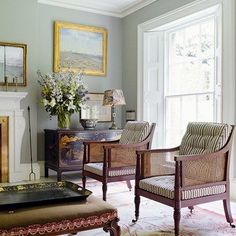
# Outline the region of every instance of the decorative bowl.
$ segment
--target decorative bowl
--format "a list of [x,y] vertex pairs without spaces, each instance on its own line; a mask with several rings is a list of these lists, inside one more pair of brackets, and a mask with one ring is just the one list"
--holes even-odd
[[80,119],[80,122],[83,128],[86,129],[95,129],[98,119]]

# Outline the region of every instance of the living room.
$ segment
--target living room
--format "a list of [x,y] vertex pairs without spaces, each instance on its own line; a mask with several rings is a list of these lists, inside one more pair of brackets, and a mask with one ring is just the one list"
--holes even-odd
[[[23,67],[22,80],[10,74],[6,75],[3,63],[1,67],[0,82],[1,86],[0,103],[2,108],[0,112],[1,117],[10,117],[9,130],[9,146],[9,155],[15,159],[9,159],[8,167],[7,180],[0,182],[20,183],[25,180],[28,184],[35,179],[45,181],[45,130],[57,130],[58,126],[57,116],[52,116],[45,110],[45,106],[40,103],[42,88],[39,83],[38,70],[43,76],[56,72],[56,65],[59,61],[56,52],[60,51],[58,47],[60,40],[55,37],[60,37],[60,33],[56,33],[56,25],[65,29],[81,29],[77,26],[85,26],[85,32],[102,32],[102,68],[100,72],[82,71],[82,79],[90,97],[100,98],[107,90],[122,90],[125,101],[121,106],[116,106],[114,118],[118,129],[112,132],[122,131],[131,112],[131,120],[146,121],[156,123],[152,148],[161,147],[172,147],[180,142],[189,121],[210,121],[231,124],[235,123],[235,17],[235,0],[181,0],[113,1],[113,5],[107,1],[101,1],[104,5],[95,1],[17,0],[0,0],[0,47],[18,47],[23,50],[22,63]],[[188,26],[192,21],[197,23],[202,19],[209,19],[209,24],[205,27],[215,44],[212,54],[206,56],[207,64],[214,71],[206,72],[211,75],[202,88],[193,75],[193,82],[182,91],[184,96],[189,95],[200,96],[205,101],[199,104],[187,97],[184,109],[174,103],[167,108],[167,100],[178,96],[177,84],[187,83],[188,78],[202,68],[196,66],[193,71],[168,71],[168,65],[174,62],[168,59],[173,56],[168,48],[181,24]],[[233,142],[230,169],[230,201],[236,201],[236,164],[234,156],[235,150]],[[101,118],[100,122],[96,123],[96,129],[109,130],[113,111],[109,110],[109,116]],[[197,119],[193,114],[196,110],[188,112],[190,117],[184,115],[179,118],[176,113],[183,113],[200,104],[205,110],[204,115]],[[70,129],[83,129],[80,122],[81,115],[78,111],[70,116]],[[82,185],[81,174],[72,169],[72,177],[68,171],[62,172],[62,180],[73,179],[78,174]],[[119,191],[127,190],[133,207],[130,214],[134,216],[133,191],[129,192],[124,181],[124,186],[119,186]],[[49,165],[48,174],[51,179],[58,180],[58,170]],[[102,194],[101,186],[91,182],[92,189],[94,193]],[[183,80],[181,76],[179,81],[171,78],[170,74],[180,74],[184,72],[186,76]],[[2,53],[0,60],[6,62],[6,55]],[[177,119],[171,122],[168,118],[169,114]],[[194,86],[198,87],[201,91],[189,90]],[[111,182],[111,190],[117,193],[115,187]],[[167,97],[164,93],[173,85]],[[186,121],[177,127],[178,122],[182,119]],[[109,185],[108,183],[107,201],[109,202]],[[154,64],[148,62],[149,57],[154,60]],[[15,105],[10,101],[14,101],[19,96],[18,101]],[[33,171],[31,181],[29,181],[29,174]],[[185,229],[182,235],[190,235]],[[9,111],[10,106],[17,107]],[[226,235],[233,235],[230,230]],[[175,137],[168,135],[174,132]],[[131,180],[133,189],[135,182]],[[186,40],[185,35],[180,41]],[[16,116],[18,120],[11,121]],[[164,77],[170,79],[164,81]],[[7,98],[6,93],[11,94]],[[119,133],[113,133],[114,137]],[[227,223],[223,221],[231,231]],[[214,78],[212,83],[209,79]]]

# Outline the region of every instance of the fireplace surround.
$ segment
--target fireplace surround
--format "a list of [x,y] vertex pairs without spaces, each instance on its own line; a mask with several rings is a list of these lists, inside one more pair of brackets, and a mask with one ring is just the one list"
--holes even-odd
[[[0,157],[1,173],[1,177],[0,182],[16,182],[25,180],[29,180],[30,164],[28,163],[21,163],[21,150],[22,142],[26,124],[25,119],[23,115],[23,110],[20,106],[20,101],[27,96],[27,92],[14,92],[0,91],[0,118],[3,122],[1,124],[1,138],[0,136],[1,144]],[[39,177],[39,165],[35,165],[35,169],[37,177]]]
[[9,151],[8,146],[9,148],[8,137],[9,132],[8,129],[8,117],[4,116],[1,116],[0,119],[0,182],[8,182],[9,180],[9,170],[8,166],[9,155]]

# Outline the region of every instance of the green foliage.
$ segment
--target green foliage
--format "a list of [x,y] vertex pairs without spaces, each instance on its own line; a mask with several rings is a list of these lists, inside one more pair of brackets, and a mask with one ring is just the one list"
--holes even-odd
[[81,106],[85,103],[86,99],[85,97],[87,90],[84,85],[82,80],[83,74],[81,71],[77,73],[73,71],[68,69],[67,71],[61,71],[57,73],[53,73],[44,75],[39,71],[37,72],[39,79],[38,81],[41,87],[41,93],[42,99],[40,100],[41,104],[45,107],[46,111],[49,112],[51,116],[62,114],[68,114],[70,115],[74,113],[79,111]]

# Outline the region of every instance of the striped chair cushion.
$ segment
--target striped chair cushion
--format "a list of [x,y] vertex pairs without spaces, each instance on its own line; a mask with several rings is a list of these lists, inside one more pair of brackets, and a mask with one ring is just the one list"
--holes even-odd
[[203,154],[209,153],[217,151],[223,147],[226,143],[227,141],[232,128],[231,126],[226,124],[212,123],[211,123],[192,122],[188,124],[186,132],[184,136],[183,137],[180,147],[179,153],[180,155]]
[[[89,163],[84,165],[84,170],[85,170],[98,175],[103,176],[103,163]],[[112,177],[113,176],[130,175],[135,174],[135,167],[131,168],[130,168],[115,170],[109,170],[108,175],[108,176]]]
[[[173,176],[160,176],[156,177],[153,177],[144,179],[139,182],[139,188],[140,188],[147,191],[170,199],[174,199],[174,185],[175,177]],[[215,186],[200,188],[192,190],[188,190],[182,191],[182,200],[190,199],[222,193],[226,192],[225,185],[217,185],[219,186]]]
[[130,121],[128,122],[127,122],[122,133],[119,143],[122,144],[130,144],[137,143],[142,141],[146,138],[149,133],[150,129],[149,123],[144,121],[143,122],[137,121]]

